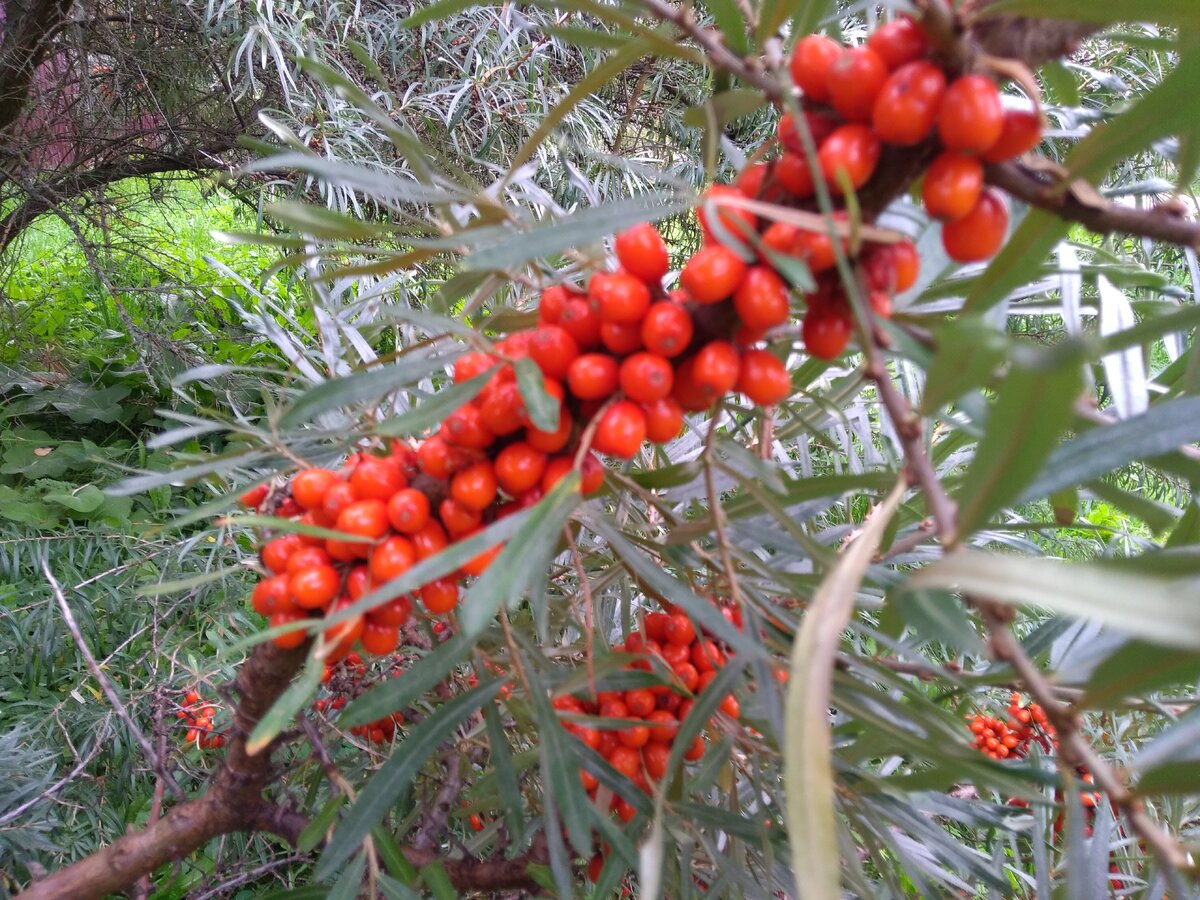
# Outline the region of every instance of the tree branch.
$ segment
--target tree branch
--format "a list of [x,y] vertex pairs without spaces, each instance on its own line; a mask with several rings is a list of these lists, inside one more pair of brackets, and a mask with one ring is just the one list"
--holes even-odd
[[47,53],[50,37],[67,19],[73,0],[20,0],[5,4],[6,20],[3,24],[3,41],[0,45],[0,131],[7,129],[18,119],[27,101],[34,74]]

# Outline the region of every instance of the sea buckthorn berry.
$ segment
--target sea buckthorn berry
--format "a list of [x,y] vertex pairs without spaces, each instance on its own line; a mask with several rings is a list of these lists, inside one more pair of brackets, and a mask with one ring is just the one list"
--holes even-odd
[[1002,195],[990,188],[983,192],[974,208],[965,217],[943,224],[942,239],[944,248],[951,259],[962,263],[979,262],[992,258],[1002,245],[1007,231],[1008,211]]
[[906,146],[914,145],[925,139],[934,127],[946,89],[945,75],[939,67],[929,62],[917,61],[900,67],[890,76],[877,97],[872,117],[872,126],[879,138],[888,143]]
[[875,290],[869,292],[867,297],[868,303],[873,312],[880,317],[886,319],[890,319],[893,313],[893,307],[891,295],[888,292]]
[[[296,630],[277,635],[271,640],[282,649],[293,649],[302,646],[308,638],[307,632],[303,629]],[[289,625],[307,618],[306,613],[299,611],[293,612],[282,612],[274,614],[269,617],[269,626],[272,628],[284,625]]]
[[599,345],[600,337],[601,319],[600,315],[585,298],[576,297],[568,300],[558,324],[568,331],[582,351]]
[[670,744],[675,738],[678,732],[679,723],[673,714],[665,710],[654,710],[645,717],[650,729],[650,735],[652,741]]
[[480,512],[462,505],[447,496],[438,506],[438,517],[449,536],[456,538],[469,534],[479,527],[482,521],[482,517]]
[[622,361],[619,371],[619,381],[621,389],[628,398],[643,403],[649,403],[668,397],[672,388],[674,371],[670,362],[664,357],[648,352],[639,352]]
[[683,410],[676,400],[669,396],[649,403],[643,403],[642,408],[646,422],[646,436],[649,441],[660,444],[673,440],[682,432],[684,421]]
[[[791,113],[783,113],[777,127],[778,140],[785,150],[804,157],[805,149],[799,126]],[[815,149],[839,124],[834,117],[816,111],[806,110],[804,114],[805,123],[811,135]]]
[[431,510],[428,498],[422,491],[412,488],[405,488],[392,496],[387,505],[388,519],[393,529],[404,534],[411,534],[420,530],[428,522]]
[[649,290],[644,282],[625,272],[619,271],[612,274],[598,273],[589,284],[589,297],[595,300],[602,322],[631,323],[640,322],[651,302],[651,296]]
[[407,486],[407,481],[399,466],[392,458],[366,456],[358,464],[349,478],[349,482],[359,500],[374,499],[386,501],[398,491]]
[[844,191],[843,180],[856,190],[864,185],[873,175],[882,151],[880,139],[869,126],[858,124],[849,124],[837,128],[820,147],[818,158],[822,172],[831,192],[839,195]]
[[753,266],[748,269],[744,279],[734,295],[734,307],[743,323],[751,328],[766,329],[787,322],[790,310],[787,286],[771,267]]
[[618,772],[627,778],[632,779],[641,772],[641,754],[636,750],[620,744],[607,756],[609,764]]
[[355,491],[348,482],[339,480],[327,490],[320,511],[325,521],[336,522],[337,517],[345,508],[359,499]]
[[532,426],[527,428],[525,434],[525,441],[534,448],[545,453],[554,453],[564,448],[570,440],[573,429],[573,417],[565,408],[560,408],[558,428],[552,432],[542,431]]
[[740,363],[740,368],[736,388],[758,406],[774,406],[792,393],[792,384],[791,379],[783,362],[766,350],[751,349],[742,352]]
[[263,546],[260,554],[264,565],[274,574],[280,574],[286,572],[288,562],[291,556],[303,547],[303,542],[298,534],[287,534],[273,539]]
[[[289,577],[285,575],[277,575],[272,577],[263,579],[256,584],[251,595],[251,605],[255,612],[268,617],[278,613],[291,612],[296,609],[296,605],[292,597],[289,586]],[[188,701],[192,703],[197,701]]]
[[349,534],[374,540],[383,537],[387,532],[389,527],[386,504],[379,500],[361,500],[347,506],[339,515],[336,522],[336,530]]
[[600,452],[627,460],[636,454],[646,436],[646,427],[645,414],[637,404],[624,399],[609,406],[602,414],[594,438],[594,446]]
[[1033,110],[1015,109],[1005,109],[1003,116],[1002,128],[999,138],[980,156],[986,163],[999,163],[1013,159],[1031,150],[1040,143],[1042,134],[1042,124],[1040,115]]
[[849,343],[852,331],[852,326],[849,317],[833,310],[818,306],[809,310],[802,322],[802,339],[806,350],[810,355],[822,359],[831,360],[841,355]]
[[901,17],[876,29],[867,39],[867,46],[881,58],[890,70],[922,58],[929,52],[930,46],[928,37],[920,25],[911,18]]
[[695,377],[695,357],[690,357],[682,362],[676,369],[672,396],[685,411],[698,411],[707,409],[713,405],[717,399],[708,387],[699,383]]
[[302,569],[322,565],[328,565],[332,564],[332,559],[324,547],[322,542],[321,546],[305,545],[296,550],[288,559],[286,573],[290,575]]
[[454,609],[458,604],[459,589],[457,581],[452,577],[445,577],[429,583],[420,589],[420,595],[422,603],[428,612],[435,615],[447,613]]
[[478,405],[482,425],[491,433],[498,436],[507,435],[519,430],[522,426],[520,411],[522,403],[518,386],[513,380],[490,384],[480,395]]
[[288,588],[297,606],[306,609],[317,609],[326,607],[337,595],[341,587],[341,577],[331,565],[320,565],[298,571],[289,576]]
[[645,718],[654,712],[656,708],[656,701],[652,692],[644,688],[638,688],[624,692],[623,700],[630,716],[637,718]]
[[543,325],[533,331],[530,343],[530,356],[546,376],[560,380],[565,376],[570,363],[579,355],[580,351],[577,343],[567,330],[558,325]]
[[643,348],[641,331],[644,320],[633,323],[624,323],[604,322],[601,327],[601,342],[606,350],[619,356],[624,356],[635,352]]
[[830,70],[842,51],[841,45],[827,37],[816,35],[807,35],[796,44],[789,65],[793,80],[803,91],[807,99],[817,103],[823,103],[830,99],[829,82]]
[[488,448],[495,441],[495,434],[483,423],[481,411],[475,405],[467,404],[451,412],[443,422],[438,433],[448,444],[462,448],[480,450]]
[[695,762],[703,758],[706,751],[706,747],[703,738],[697,734],[683,756],[684,761]]
[[815,179],[806,157],[800,154],[788,151],[771,165],[771,173],[775,182],[784,188],[791,195],[798,198],[805,198],[811,196],[815,190]]
[[693,377],[697,384],[707,389],[717,398],[733,389],[737,381],[739,369],[739,354],[737,349],[732,343],[725,341],[711,341],[698,352],[695,358]]
[[[754,213],[725,201],[744,199],[740,191],[731,185],[714,184],[706,191],[701,203],[696,210],[696,216],[706,243],[720,242],[731,239],[739,242],[755,230],[757,225],[757,218]],[[718,221],[714,223],[709,219],[714,212]],[[722,234],[718,235],[714,226],[719,224]]]
[[651,741],[642,748],[643,763],[649,777],[656,781],[661,780],[666,775],[671,752],[670,746],[663,742]]
[[952,221],[962,218],[975,207],[983,188],[983,166],[977,158],[948,151],[939,155],[928,168],[922,186],[922,199],[927,212],[935,218],[945,221]]
[[409,539],[399,535],[393,535],[374,548],[369,556],[369,571],[374,582],[381,585],[407,572],[417,562],[416,553]]
[[497,483],[492,465],[489,461],[481,461],[461,470],[450,481],[450,496],[460,505],[476,512],[480,512],[488,507],[496,499]]
[[453,379],[457,383],[469,380],[487,371],[496,363],[496,359],[489,354],[478,352],[468,352],[459,357],[454,363],[453,372]]
[[309,468],[299,472],[293,477],[291,485],[291,493],[296,502],[301,508],[306,510],[315,509],[321,506],[326,492],[333,484],[339,480],[337,475],[329,470],[317,468]]
[[622,267],[627,271],[642,281],[655,286],[659,285],[669,270],[669,258],[666,245],[656,228],[648,223],[641,223],[617,235],[615,239],[615,250]]
[[402,595],[373,608],[366,613],[369,622],[393,626],[403,626],[411,616],[412,608],[412,599],[407,595]]
[[504,548],[505,544],[497,544],[483,551],[462,565],[461,570],[465,574],[478,577],[483,574]]
[[888,68],[883,59],[869,47],[861,46],[842,50],[830,68],[827,80],[831,104],[836,112],[849,122],[870,122],[876,99],[888,77]]
[[692,663],[700,673],[712,672],[724,665],[726,660],[724,654],[713,640],[705,638],[692,644],[690,652]]
[[541,293],[538,310],[538,324],[557,324],[563,315],[567,301],[576,295],[567,288],[560,285],[556,285],[545,288]]
[[685,645],[690,645],[696,637],[696,631],[694,625],[686,615],[680,614],[673,614],[667,624],[666,631],[667,640],[674,644]]
[[511,333],[495,344],[495,349],[500,356],[513,360],[519,359],[528,356],[528,346],[531,334],[525,330]]
[[431,557],[445,548],[448,544],[448,539],[442,524],[431,517],[420,530],[412,534],[410,538],[419,561]]
[[266,497],[269,489],[268,484],[260,484],[240,495],[239,502],[243,507],[250,509],[257,509]]
[[[330,661],[337,661],[346,657],[361,636],[365,627],[365,618],[361,615],[357,615],[331,626],[324,631],[325,644],[330,648],[326,659]],[[335,613],[346,604],[339,600],[330,610]]]
[[919,272],[919,256],[912,240],[904,239],[894,244],[876,245],[870,248],[863,258],[863,269],[869,287],[874,291],[881,291],[889,293],[902,293],[915,285]]
[[580,471],[581,478],[580,489],[585,496],[593,494],[600,490],[603,485],[606,470],[603,464],[590,450],[581,462]]
[[380,656],[389,654],[395,651],[399,643],[399,629],[394,625],[388,625],[367,618],[360,639],[363,649],[372,654]]
[[567,385],[573,395],[581,399],[603,400],[615,393],[619,385],[619,364],[613,357],[602,353],[587,353],[579,356],[570,365],[567,375]]
[[981,153],[991,148],[1001,136],[1004,123],[1004,114],[998,87],[989,77],[976,74],[968,74],[954,81],[945,91],[938,116],[938,136],[946,149],[969,153]]
[[297,517],[301,512],[301,508],[291,496],[283,498],[275,512],[276,517],[287,519]]
[[519,441],[505,447],[497,456],[494,462],[494,473],[499,486],[508,494],[515,497],[520,496],[538,485],[545,470],[547,462],[547,454],[534,448],[524,441]]
[[752,199],[762,199],[767,186],[769,165],[765,163],[757,163],[743,169],[735,179],[734,185],[743,196]]
[[729,248],[719,245],[711,245],[702,248],[693,255],[681,272],[680,284],[692,299],[701,304],[717,303],[732,295],[744,278],[747,266],[740,256]]
[[684,307],[671,301],[660,301],[650,307],[641,325],[640,338],[646,350],[668,358],[674,357],[686,350],[692,339],[694,329],[691,316]]
[[[561,382],[543,375],[542,384],[544,392],[559,403],[561,407],[566,397],[566,390]],[[523,397],[518,400],[517,415],[523,427],[529,427],[532,423]]]
[[623,746],[635,749],[639,749],[645,746],[649,741],[649,728],[643,725],[638,726],[631,726],[618,730],[617,735],[619,740]]
[[543,494],[548,493],[573,469],[573,460],[565,455],[549,459],[542,478],[541,487]]

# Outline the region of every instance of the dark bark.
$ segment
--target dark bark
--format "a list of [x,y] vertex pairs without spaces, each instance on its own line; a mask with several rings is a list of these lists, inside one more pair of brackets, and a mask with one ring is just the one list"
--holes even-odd
[[10,0],[5,6],[4,36],[0,48],[0,131],[6,130],[16,122],[25,106],[36,70],[48,51],[49,39],[65,22],[73,0]]

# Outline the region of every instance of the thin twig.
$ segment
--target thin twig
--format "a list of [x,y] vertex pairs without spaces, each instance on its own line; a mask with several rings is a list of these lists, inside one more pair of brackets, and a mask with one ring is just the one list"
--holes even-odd
[[165,767],[149,741],[135,723],[114,687],[102,670],[88,647],[59,582],[55,577],[46,559],[41,558],[41,567],[54,595],[66,625],[89,670],[98,683],[113,709],[138,744],[152,769],[171,791],[174,797],[181,802],[187,799],[185,793]]

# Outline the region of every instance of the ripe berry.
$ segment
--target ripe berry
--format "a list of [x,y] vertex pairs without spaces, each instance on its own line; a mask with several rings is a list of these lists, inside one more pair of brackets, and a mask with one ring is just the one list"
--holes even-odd
[[651,285],[659,285],[669,270],[669,259],[666,245],[658,231],[648,223],[641,223],[617,235],[615,241],[615,250],[622,267],[634,276]]
[[678,732],[678,722],[673,714],[664,710],[656,710],[645,716],[650,728],[651,741],[671,744]]
[[441,437],[435,436],[422,442],[417,451],[418,466],[423,473],[433,478],[441,480],[449,477],[457,467],[461,466],[462,454],[456,449],[452,449]]
[[416,562],[416,552],[410,540],[400,535],[393,535],[374,548],[369,558],[369,571],[374,582],[381,585],[398,577],[409,570]]
[[807,99],[817,103],[825,103],[830,97],[828,81],[831,68],[840,55],[843,48],[836,42],[829,38],[818,35],[807,35],[796,44],[790,64],[790,69],[793,80],[803,91]]
[[[786,151],[803,156],[805,152],[804,142],[801,136],[798,124],[790,113],[783,113],[776,129],[779,141]],[[805,123],[811,135],[814,147],[819,147],[820,144],[839,124],[835,118],[819,111],[805,110],[804,115]]]
[[576,358],[570,365],[567,375],[567,384],[572,394],[581,399],[604,400],[615,393],[619,385],[619,363],[606,353],[586,353]]
[[1001,163],[1017,157],[1034,148],[1041,141],[1042,125],[1041,118],[1034,110],[1006,109],[1003,115],[1003,121],[1000,136],[992,146],[980,155],[986,163]]
[[880,245],[873,248],[865,256],[863,265],[869,286],[874,290],[883,291],[890,293],[902,293],[915,285],[919,272],[919,256],[915,245],[910,239],[904,239],[894,244]]
[[802,338],[807,352],[814,357],[829,360],[839,357],[849,343],[852,329],[850,319],[836,311],[820,307],[809,309],[802,323]]
[[638,718],[645,718],[653,713],[656,708],[656,702],[652,692],[644,688],[638,688],[624,692],[624,701],[630,716]]
[[876,99],[872,117],[872,125],[879,138],[889,143],[907,146],[919,143],[930,133],[937,118],[946,88],[945,76],[940,68],[930,62],[916,61],[898,68],[887,80]]
[[666,639],[672,643],[682,645],[690,645],[696,637],[695,627],[686,615],[678,613],[671,616],[666,627]]
[[876,99],[888,77],[888,68],[883,59],[872,49],[860,46],[842,50],[829,69],[827,81],[831,103],[836,112],[849,122],[870,122]]
[[558,325],[543,325],[533,331],[530,343],[530,356],[546,376],[557,379],[564,378],[570,364],[580,353],[578,344],[567,330]]
[[361,500],[347,506],[339,515],[336,522],[336,530],[349,534],[374,540],[382,537],[388,530],[389,526],[386,504],[379,500]]
[[287,569],[288,562],[293,553],[302,548],[303,542],[298,534],[287,534],[271,540],[264,545],[260,553],[264,565],[274,574],[284,573]]
[[761,406],[773,406],[792,393],[792,382],[784,363],[767,350],[752,350],[743,351],[741,357],[739,374],[736,387],[754,403]]
[[531,426],[526,429],[525,440],[528,444],[536,449],[545,453],[552,453],[557,452],[566,446],[570,439],[573,429],[573,419],[570,413],[564,408],[560,408],[559,423],[558,428],[552,432],[542,431]]
[[387,505],[388,519],[393,529],[404,534],[411,534],[420,530],[429,519],[430,507],[428,497],[422,492],[413,488],[405,488],[392,496]]
[[699,411],[709,408],[718,399],[707,386],[699,384],[695,377],[695,357],[690,357],[682,362],[676,370],[672,397],[684,411]]
[[832,193],[839,194],[843,192],[843,178],[854,189],[861,188],[870,178],[874,172],[881,154],[881,146],[879,138],[869,126],[858,124],[840,126],[825,141],[819,150],[818,157],[822,172]]
[[771,173],[774,180],[794,197],[803,198],[811,196],[815,190],[815,179],[806,157],[798,153],[788,151],[784,153],[780,158],[771,164]]
[[684,760],[690,762],[696,762],[703,758],[706,750],[703,738],[698,735],[693,740],[688,749],[683,756]]
[[325,608],[337,595],[341,586],[341,578],[335,569],[328,565],[320,565],[298,571],[289,576],[288,588],[297,606],[306,609]]
[[[301,628],[296,630],[277,635],[272,640],[278,647],[285,649],[294,649],[304,644],[308,637],[307,632]],[[293,612],[282,612],[271,615],[269,619],[269,624],[272,628],[297,622],[307,618],[306,614],[300,610]]]
[[438,516],[447,533],[454,538],[459,538],[472,532],[478,528],[482,521],[481,513],[475,510],[462,505],[453,499],[448,497],[440,502],[438,509]]
[[454,609],[458,602],[458,583],[451,577],[446,577],[429,583],[420,589],[420,596],[423,604],[428,612],[435,615],[445,613]]
[[962,218],[975,207],[983,188],[983,166],[977,158],[948,151],[941,154],[932,162],[925,175],[922,187],[922,199],[927,212],[934,217],[947,222]]
[[628,398],[643,403],[657,401],[669,396],[673,383],[673,368],[666,358],[652,353],[640,352],[629,357],[622,362],[619,371],[619,381],[621,389]]
[[680,275],[680,284],[692,299],[701,304],[716,303],[732,295],[744,277],[747,267],[742,258],[729,248],[719,245],[711,245],[702,248],[694,254],[685,266]]
[[672,440],[679,435],[683,427],[683,410],[676,400],[669,396],[649,403],[643,403],[642,408],[646,422],[646,436],[649,441],[660,444]]
[[257,510],[265,498],[269,489],[267,484],[260,484],[242,494],[239,498],[239,503],[245,508]]
[[[285,575],[278,575],[262,580],[255,585],[251,595],[251,604],[255,612],[268,617],[277,613],[294,611],[296,607],[289,588],[289,577]],[[193,700],[187,702],[194,703],[198,701]]]
[[877,28],[867,40],[867,46],[881,58],[889,69],[894,69],[924,57],[930,49],[929,40],[923,29],[912,18],[902,17]]
[[439,552],[447,546],[448,540],[443,525],[435,519],[430,518],[420,530],[412,534],[410,538],[417,556],[418,561],[428,558]]
[[643,725],[641,726],[632,726],[621,729],[617,732],[618,739],[623,746],[634,749],[639,749],[645,746],[649,741],[649,728]]
[[467,404],[456,409],[446,417],[439,430],[439,435],[450,445],[462,448],[480,450],[488,448],[495,441],[495,434],[483,423],[481,410],[473,404]]
[[606,409],[602,415],[595,433],[594,446],[598,451],[627,460],[636,454],[646,436],[646,425],[645,416],[638,404],[625,400],[615,403]]
[[401,626],[406,623],[411,616],[412,608],[412,601],[408,595],[402,595],[371,609],[367,613],[368,625],[372,622],[383,625],[387,625],[395,627]]
[[642,749],[642,758],[646,771],[650,778],[656,781],[660,780],[666,775],[671,752],[670,746],[664,742],[653,741],[646,744]]
[[310,468],[299,472],[292,478],[291,489],[292,496],[300,507],[307,510],[321,507],[326,491],[339,480],[336,474],[326,469]]
[[364,456],[349,477],[349,482],[359,500],[374,499],[386,501],[399,490],[407,486],[407,480],[396,462],[390,457]]
[[558,324],[568,331],[581,350],[596,347],[600,339],[601,317],[586,299],[576,297],[568,300]]
[[605,349],[618,356],[624,356],[642,349],[643,345],[641,334],[643,320],[635,323],[624,323],[604,322],[601,327],[601,342]]
[[302,569],[323,565],[328,565],[332,564],[332,559],[324,547],[322,541],[321,546],[307,545],[302,546],[292,553],[287,562],[286,573],[290,575]]
[[561,285],[555,285],[546,288],[542,291],[538,309],[538,324],[557,324],[562,317],[567,301],[575,296],[573,292]]
[[602,322],[630,323],[639,322],[652,301],[649,290],[644,282],[625,272],[619,271],[613,274],[599,273],[594,276],[589,284],[589,297],[594,301]]
[[547,454],[534,448],[524,441],[518,441],[504,448],[497,456],[494,463],[495,477],[500,487],[511,496],[520,496],[538,485],[547,465]]
[[605,475],[605,467],[593,453],[589,451],[582,461],[581,466],[581,475],[580,490],[585,496],[596,493],[602,487]]
[[764,266],[752,266],[748,270],[744,279],[734,295],[734,306],[742,322],[751,328],[766,329],[786,322],[790,312],[787,286],[772,268]]
[[504,548],[504,544],[497,544],[485,550],[468,561],[461,566],[461,571],[467,575],[478,576],[482,575]]
[[696,355],[692,376],[697,384],[709,390],[713,397],[719,397],[732,390],[737,381],[739,369],[739,354],[736,347],[728,341],[710,341]]
[[399,629],[394,625],[383,624],[369,619],[365,622],[360,639],[363,649],[372,654],[382,656],[394,652],[399,642]]
[[962,263],[983,261],[992,257],[1002,245],[1007,231],[1008,213],[1006,204],[1001,194],[989,188],[983,192],[975,206],[965,217],[943,224],[942,239],[944,248],[951,259]]
[[453,372],[453,380],[457,383],[469,380],[481,374],[491,368],[496,362],[495,358],[488,354],[479,352],[468,352],[459,357],[454,363]]
[[670,301],[662,301],[651,305],[641,325],[641,341],[647,350],[668,358],[674,357],[686,350],[693,336],[693,325],[691,316],[683,306]]
[[999,92],[995,83],[984,75],[970,74],[958,79],[945,90],[938,117],[938,135],[946,149],[970,153],[981,153],[991,148],[999,139],[1003,130],[1004,114]]
[[488,507],[496,499],[497,483],[492,465],[489,461],[481,461],[461,470],[450,481],[450,494],[454,501],[468,509],[480,512]]

